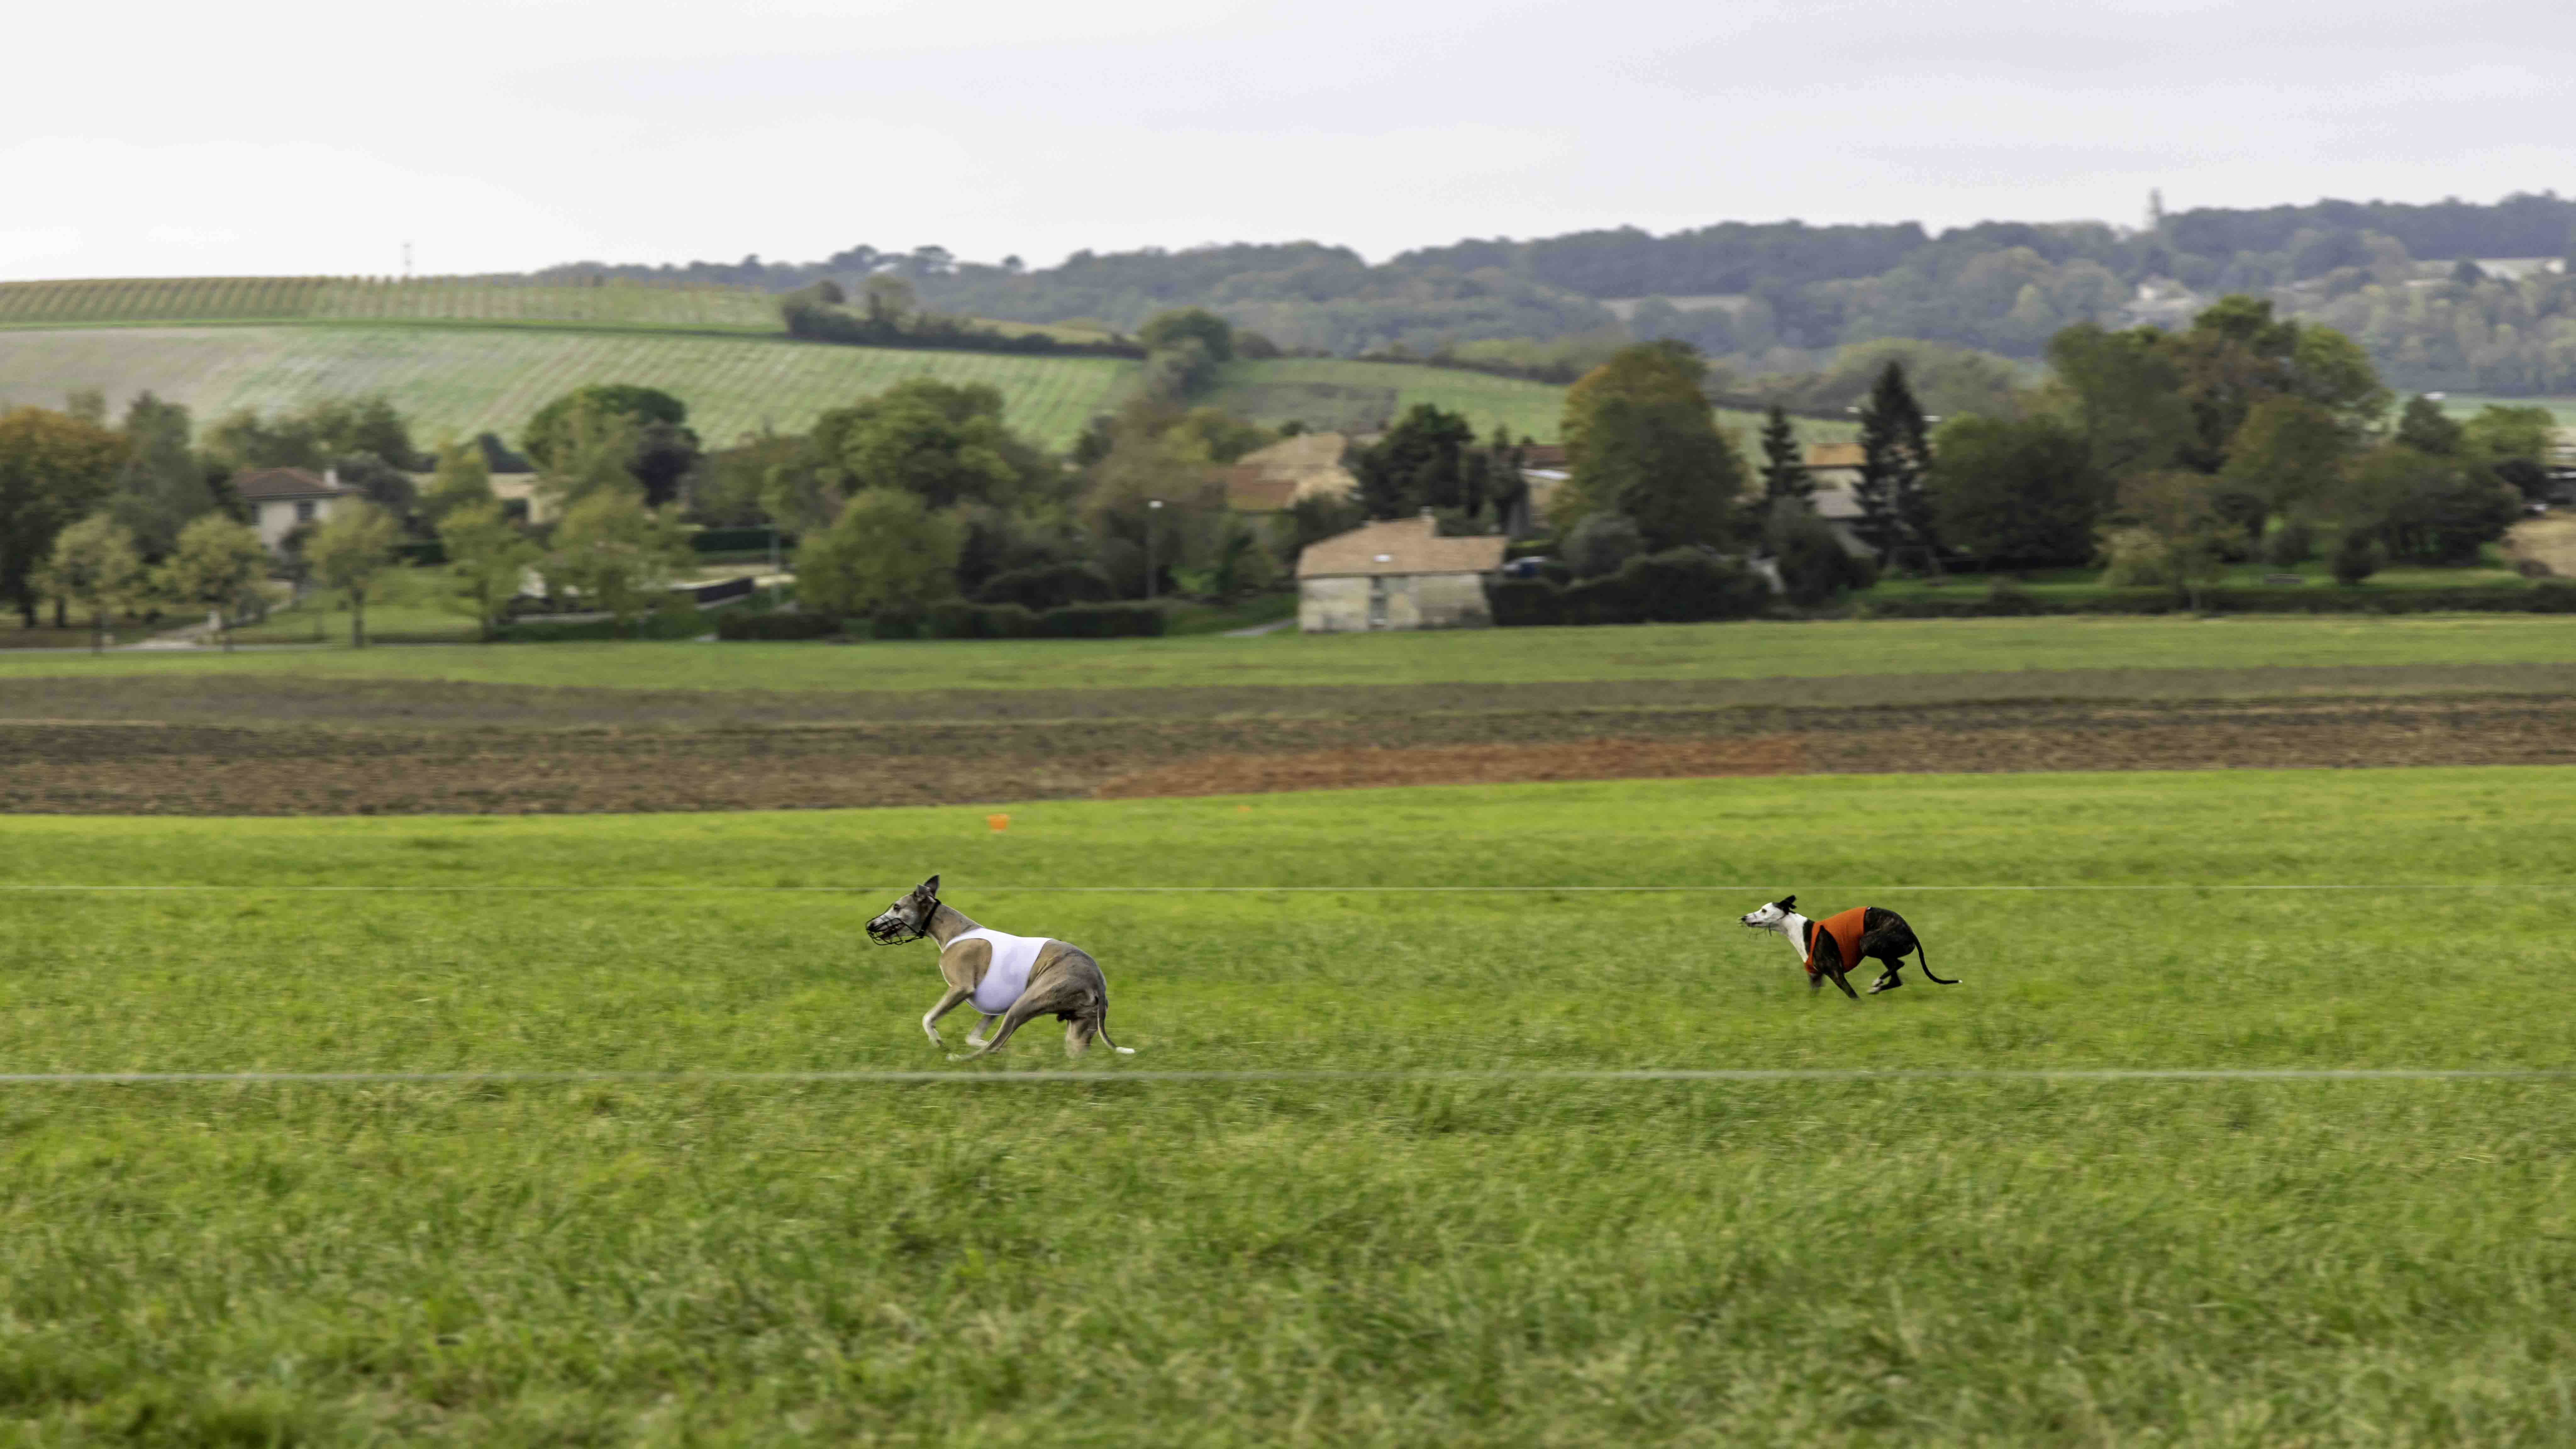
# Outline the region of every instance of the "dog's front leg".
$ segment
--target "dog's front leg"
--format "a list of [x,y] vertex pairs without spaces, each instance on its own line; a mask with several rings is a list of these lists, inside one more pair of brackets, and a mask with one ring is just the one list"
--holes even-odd
[[951,986],[938,1002],[922,1019],[921,1024],[933,1046],[944,1046],[944,1041],[936,1029],[935,1022],[972,996],[972,988]]
[[966,1038],[966,1045],[981,1047],[990,1036],[996,1023],[1002,1019],[1002,1013],[986,1013],[981,1015],[980,1023],[970,1031]]

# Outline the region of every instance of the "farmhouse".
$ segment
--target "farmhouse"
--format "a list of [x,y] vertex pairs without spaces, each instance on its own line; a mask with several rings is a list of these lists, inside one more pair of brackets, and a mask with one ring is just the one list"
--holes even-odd
[[1814,513],[1826,521],[1845,550],[1857,557],[1875,559],[1876,553],[1860,537],[1856,527],[1863,516],[1857,492],[1863,465],[1863,450],[1858,443],[1821,443],[1808,446],[1804,462],[1815,489],[1811,500]]
[[1357,488],[1357,479],[1341,464],[1349,439],[1338,431],[1300,434],[1246,454],[1231,465],[1218,470],[1225,489],[1228,507],[1237,512],[1281,513],[1305,498],[1320,496],[1335,498],[1349,497]]
[[365,497],[363,490],[341,485],[333,468],[318,475],[301,468],[277,468],[254,472],[234,480],[235,493],[254,511],[254,525],[261,543],[273,553],[283,553],[286,538],[299,526],[320,523],[343,500]]
[[1314,543],[1303,550],[1298,561],[1300,630],[1307,633],[1484,626],[1492,622],[1484,585],[1502,566],[1507,541],[1500,537],[1438,537],[1436,521],[1427,513],[1419,517],[1366,523],[1359,529]]

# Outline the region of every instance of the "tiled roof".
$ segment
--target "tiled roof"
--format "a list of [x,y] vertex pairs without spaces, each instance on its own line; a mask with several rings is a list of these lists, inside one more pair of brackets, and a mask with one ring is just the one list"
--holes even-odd
[[1301,579],[1318,577],[1485,573],[1500,569],[1508,541],[1501,537],[1439,537],[1432,517],[1418,517],[1388,521],[1371,521],[1357,530],[1310,544],[1301,554],[1296,575]]
[[236,478],[233,485],[237,496],[249,502],[335,497],[353,494],[362,491],[339,484],[336,480],[299,468],[276,468],[253,472]]
[[1863,449],[1856,443],[1817,443],[1807,447],[1805,461],[1809,468],[1860,468],[1864,461]]

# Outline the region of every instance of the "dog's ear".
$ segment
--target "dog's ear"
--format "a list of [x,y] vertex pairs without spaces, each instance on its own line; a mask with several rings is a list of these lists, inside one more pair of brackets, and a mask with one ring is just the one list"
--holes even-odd
[[1781,899],[1776,903],[1784,912],[1793,908],[1796,899],[1794,894]]
[[930,877],[917,888],[917,893],[932,897],[936,897],[939,887],[939,876],[935,874]]

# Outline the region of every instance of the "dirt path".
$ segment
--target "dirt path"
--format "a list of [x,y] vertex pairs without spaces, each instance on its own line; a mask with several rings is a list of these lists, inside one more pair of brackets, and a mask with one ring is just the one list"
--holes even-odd
[[577,813],[963,804],[1027,799],[1209,794],[1400,785],[1798,773],[1960,772],[2576,763],[2576,696],[2175,701],[1493,711],[1423,715],[905,723],[667,731],[371,730],[142,724],[0,724],[0,809],[16,812],[172,814]]

